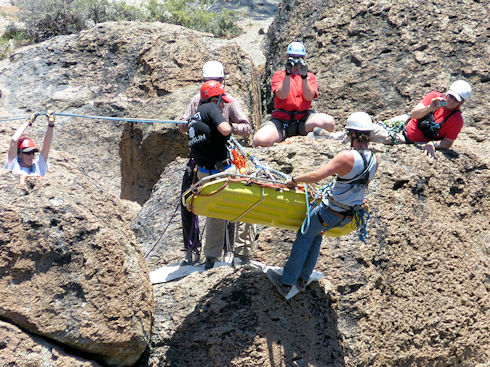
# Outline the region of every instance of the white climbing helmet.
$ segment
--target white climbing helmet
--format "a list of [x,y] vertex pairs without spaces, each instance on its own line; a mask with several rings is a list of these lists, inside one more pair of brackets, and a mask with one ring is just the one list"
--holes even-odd
[[293,42],[288,45],[287,52],[288,55],[293,55],[304,56],[306,55],[306,51],[304,46],[303,43],[299,42]]
[[374,126],[371,118],[367,113],[363,112],[355,112],[350,115],[347,120],[347,124],[346,124],[345,128],[349,130],[364,131],[369,131],[373,130]]
[[202,74],[203,78],[224,78],[224,69],[222,64],[218,61],[207,61],[203,66]]
[[452,95],[459,102],[463,102],[467,100],[470,96],[472,91],[470,84],[463,80],[458,80],[454,82],[453,82],[450,87],[447,93],[448,94]]

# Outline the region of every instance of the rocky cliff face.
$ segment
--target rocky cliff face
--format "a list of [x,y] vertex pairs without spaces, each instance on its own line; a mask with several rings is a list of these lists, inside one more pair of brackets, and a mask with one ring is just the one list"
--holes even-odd
[[20,327],[29,334],[36,334],[79,351],[83,355],[102,360],[111,365],[131,365],[136,361],[148,344],[153,316],[154,303],[146,263],[128,225],[134,217],[134,206],[124,202],[99,189],[86,177],[61,159],[54,159],[55,171],[50,174],[48,179],[31,178],[23,185],[18,184],[18,177],[4,171],[0,176],[1,200],[0,241],[2,245],[0,253],[0,314],[2,318]]
[[[201,84],[202,65],[208,60],[219,58],[226,67],[228,91],[241,101],[252,122],[258,124],[261,118],[258,76],[251,59],[235,44],[229,45],[223,41],[178,26],[163,24],[108,23],[100,25],[76,35],[58,37],[39,44],[20,49],[7,60],[0,62],[0,88],[3,94],[0,103],[1,114],[41,112],[48,108],[54,111],[80,114],[150,118],[162,120],[180,120],[187,104]],[[56,133],[57,147],[77,157],[85,156],[90,159],[81,160],[79,169],[106,186],[111,193],[143,204],[149,197],[153,186],[158,180],[165,166],[177,157],[187,155],[185,140],[177,131],[175,125],[138,125],[125,128],[123,123],[73,118],[59,118]],[[39,135],[44,134],[44,126],[36,123],[30,132]]]
[[[59,365],[132,364],[149,341],[149,347],[136,365],[141,366],[291,366],[434,365],[485,366],[490,359],[488,258],[489,228],[489,145],[484,137],[489,131],[485,113],[489,102],[487,10],[483,2],[368,2],[284,0],[267,37],[267,63],[261,89],[267,106],[271,73],[283,65],[286,46],[292,40],[303,39],[308,49],[308,66],[317,73],[321,95],[315,107],[334,116],[340,130],[348,113],[361,109],[380,119],[408,111],[429,89],[444,90],[449,82],[460,77],[473,84],[473,96],[463,107],[465,126],[450,152],[438,152],[435,161],[423,155],[418,147],[372,145],[381,165],[368,194],[372,209],[367,245],[360,243],[354,234],[338,239],[325,239],[317,267],[326,277],[286,303],[262,273],[239,268],[221,268],[149,288],[146,266],[152,269],[181,259],[181,231],[177,206],[186,153],[185,142],[172,127],[104,123],[83,119],[59,119],[51,159],[52,168],[46,179],[29,181],[23,188],[8,173],[1,173],[0,308],[4,322],[0,326],[0,359],[30,364],[34,354],[41,356],[33,363]],[[240,98],[256,126],[260,120],[257,72],[238,46],[224,48],[225,42],[167,24],[104,24],[79,35],[58,38],[19,51],[0,65],[1,108],[7,113],[34,111],[48,104],[71,112],[177,120],[199,86],[202,62],[219,56],[229,74],[229,91]],[[318,167],[347,146],[334,140],[297,137],[268,149],[247,149],[260,160],[286,173],[296,174]],[[294,232],[261,227],[255,259],[271,265],[283,265],[295,236]],[[17,123],[2,124],[0,146],[6,153],[9,138]],[[40,138],[45,126],[36,123],[30,131]],[[119,200],[118,195],[140,203],[142,207]],[[152,290],[156,301],[152,312]]]

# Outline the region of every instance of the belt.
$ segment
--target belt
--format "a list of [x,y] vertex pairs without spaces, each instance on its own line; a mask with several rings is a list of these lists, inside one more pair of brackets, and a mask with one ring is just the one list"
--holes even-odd
[[219,161],[214,164],[205,164],[197,163],[199,167],[204,169],[207,170],[216,170],[221,171],[228,168],[232,164],[232,160],[228,158],[222,161]]
[[[336,211],[330,207],[327,207],[327,211],[328,210],[333,214],[343,219],[348,218],[346,217],[351,217],[351,215],[346,215],[341,212]],[[323,218],[321,216],[319,210],[317,213],[317,216],[321,224],[325,227],[326,227],[330,224],[324,222]]]
[[342,214],[346,212],[339,212],[335,210],[330,207],[327,207],[327,211],[328,210],[333,214],[339,217],[343,218],[353,216],[351,215],[344,214]]
[[223,161],[219,162],[212,166],[204,166],[198,165],[198,171],[204,173],[215,174],[226,170],[232,166],[231,160],[229,159],[228,159]]
[[[271,117],[279,120],[284,123],[285,122],[298,122],[305,118],[308,114],[310,110],[298,111],[289,111],[282,109],[274,109],[271,115]],[[277,116],[276,112],[288,114],[289,115],[289,119],[282,119],[275,117]]]

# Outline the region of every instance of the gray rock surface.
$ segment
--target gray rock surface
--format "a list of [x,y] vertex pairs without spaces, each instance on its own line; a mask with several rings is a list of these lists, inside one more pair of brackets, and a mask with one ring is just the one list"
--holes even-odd
[[[272,72],[282,67],[286,45],[293,40],[304,40],[308,50],[308,66],[317,73],[321,95],[314,106],[335,116],[340,130],[348,113],[364,109],[378,120],[408,111],[430,89],[444,90],[449,82],[462,77],[473,85],[473,96],[463,107],[465,125],[452,150],[437,153],[435,161],[423,155],[416,146],[372,146],[381,163],[368,197],[372,210],[367,245],[358,241],[355,234],[336,239],[325,239],[317,266],[333,288],[325,289],[326,282],[315,283],[286,303],[263,274],[240,268],[220,268],[154,287],[155,317],[149,346],[137,366],[279,366],[376,366],[397,365],[486,366],[490,358],[489,260],[489,149],[486,113],[489,95],[487,10],[484,2],[369,2],[284,0],[266,38],[267,60],[261,91],[253,62],[238,46],[178,27],[159,24],[104,24],[75,36],[57,38],[19,51],[0,65],[0,88],[7,93],[0,101],[5,113],[21,113],[42,107],[45,100],[67,111],[177,119],[200,84],[200,69],[204,60],[218,55],[227,68],[229,92],[240,97],[256,127],[262,119],[259,107],[262,93],[264,104],[270,106],[269,86]],[[7,174],[0,175],[2,227],[2,271],[21,278],[32,274],[38,288],[24,292],[25,283],[12,284],[26,305],[37,304],[39,309],[18,309],[8,319],[23,327],[51,326],[41,333],[48,338],[77,335],[76,327],[63,332],[54,327],[67,321],[82,322],[80,307],[57,315],[55,305],[47,301],[53,294],[76,303],[78,297],[66,278],[79,280],[87,272],[100,275],[102,284],[81,279],[100,294],[103,284],[122,285],[117,296],[130,294],[123,271],[130,261],[109,262],[105,248],[98,245],[110,243],[119,260],[133,258],[143,264],[142,253],[133,249],[137,241],[145,255],[156,246],[146,259],[150,270],[177,261],[182,255],[178,214],[174,217],[186,154],[185,141],[171,127],[92,124],[86,120],[60,119],[51,159],[53,167],[45,181],[35,181],[20,189]],[[347,146],[331,139],[296,137],[270,148],[247,149],[262,161],[286,173],[296,174],[319,167]],[[255,258],[267,264],[282,266],[289,253],[295,232],[261,227]],[[46,273],[42,255],[58,257],[60,238],[68,243],[74,261],[92,253],[104,254],[96,271],[91,263],[65,263],[64,255]],[[114,328],[131,324],[124,319],[101,321],[101,337],[112,338]],[[40,278],[80,264],[76,272],[63,273],[58,289]],[[5,153],[16,123],[2,124],[0,146]],[[48,199],[61,193],[74,200],[70,207]],[[76,348],[86,345],[83,337],[57,341]],[[22,200],[38,195],[39,210],[29,208]],[[32,126],[36,138],[44,133],[44,124]],[[122,193],[143,207],[115,199]],[[11,297],[1,305],[8,308],[21,302]],[[117,307],[124,315],[136,307]],[[26,209],[28,215],[13,209],[14,204]],[[91,315],[85,322],[94,322],[101,315]],[[46,323],[55,313],[56,326]],[[128,247],[117,248],[116,242],[127,243]],[[3,292],[11,296],[10,288],[2,286]],[[142,339],[149,340],[147,327]]]
[[146,263],[129,227],[134,215],[133,206],[101,190],[80,172],[72,168],[70,163],[58,158],[51,161],[56,168],[46,179],[29,178],[24,186],[19,184],[18,177],[6,171],[0,174],[0,270],[0,317],[31,333],[41,335],[87,355],[92,355],[112,366],[131,366],[139,357],[149,342],[153,317],[154,302]]
[[101,365],[96,362],[74,356],[62,348],[42,338],[29,334],[15,326],[6,322],[0,321],[0,360],[3,366],[17,366],[21,367],[25,366],[40,367],[100,367]]

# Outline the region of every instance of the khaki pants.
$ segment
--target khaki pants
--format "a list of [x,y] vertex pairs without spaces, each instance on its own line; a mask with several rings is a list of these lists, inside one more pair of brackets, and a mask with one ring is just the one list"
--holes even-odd
[[[222,219],[206,217],[206,231],[205,242],[203,248],[204,257],[210,257],[217,258],[222,255],[223,247],[226,242],[227,228],[227,221]],[[237,222],[235,225],[234,235],[235,239],[231,238],[228,239],[232,245],[234,241],[235,250],[234,253],[237,255],[251,255],[256,234],[256,225]],[[231,174],[237,173],[237,168],[233,165],[224,171]],[[198,171],[198,180],[210,175],[209,173],[202,172]]]
[[255,241],[257,233],[257,225],[248,223],[236,222],[235,225],[235,231],[234,254],[237,256],[251,256],[253,253]]
[[[406,138],[402,132],[396,132],[388,130],[383,123],[377,122],[379,123],[374,123],[374,128],[370,135],[371,142],[387,144],[387,145],[402,144],[408,144]],[[409,117],[409,115],[400,115],[386,121],[406,121]]]

